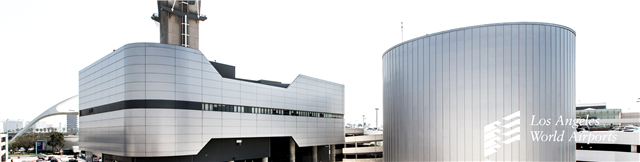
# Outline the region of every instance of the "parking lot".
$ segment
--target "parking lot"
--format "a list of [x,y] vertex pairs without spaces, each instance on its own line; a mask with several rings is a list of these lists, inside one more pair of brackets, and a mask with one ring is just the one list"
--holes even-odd
[[[38,162],[38,159],[36,155],[10,155],[8,160],[7,162],[17,162]],[[45,160],[39,160],[43,162],[49,162],[53,160],[49,160],[48,161],[49,157],[55,158],[58,162],[64,162],[73,161],[73,156],[61,155],[46,155],[46,156]],[[79,159],[77,160],[80,162],[85,162],[85,160]]]

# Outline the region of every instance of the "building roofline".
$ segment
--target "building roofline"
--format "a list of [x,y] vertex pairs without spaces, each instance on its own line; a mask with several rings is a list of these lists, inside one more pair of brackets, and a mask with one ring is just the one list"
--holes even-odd
[[557,24],[540,22],[504,22],[502,23],[496,23],[477,25],[458,28],[442,31],[430,34],[428,34],[405,41],[395,45],[388,49],[383,53],[383,58],[388,52],[388,51],[402,45],[419,39],[446,33],[454,32],[456,31],[469,29],[485,27],[492,26],[514,25],[540,25],[557,27],[562,28],[568,30],[574,34],[575,37],[576,33],[573,29],[572,29],[566,26]]
[[580,103],[576,104],[576,107],[583,107],[598,106],[606,106],[606,102],[602,102],[598,103]]

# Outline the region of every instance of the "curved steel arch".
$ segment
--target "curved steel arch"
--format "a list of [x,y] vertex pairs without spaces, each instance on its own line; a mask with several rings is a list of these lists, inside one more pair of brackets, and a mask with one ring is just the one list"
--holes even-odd
[[78,110],[72,111],[59,111],[58,112],[57,107],[69,101],[78,97],[78,95],[76,95],[62,101],[51,107],[42,113],[34,119],[25,127],[10,140],[11,141],[15,139],[19,136],[21,135],[36,123],[40,120],[47,117],[57,115],[77,115],[79,114]]

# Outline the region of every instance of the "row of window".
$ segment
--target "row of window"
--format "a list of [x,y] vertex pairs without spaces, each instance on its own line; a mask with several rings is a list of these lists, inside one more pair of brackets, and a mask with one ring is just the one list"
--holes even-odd
[[335,118],[342,119],[344,115],[337,114],[325,113],[305,111],[290,110],[280,109],[268,108],[256,107],[244,106],[228,105],[220,104],[202,103],[202,111],[218,111],[231,112],[244,113],[263,114],[278,115],[301,116],[315,117],[324,118]]

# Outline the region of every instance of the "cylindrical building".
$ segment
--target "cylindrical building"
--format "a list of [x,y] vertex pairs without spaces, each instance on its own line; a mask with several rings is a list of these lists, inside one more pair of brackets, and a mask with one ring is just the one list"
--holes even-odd
[[383,56],[383,95],[385,137],[384,161],[568,161],[575,161],[575,140],[570,138],[575,131],[565,119],[575,119],[575,31],[565,26],[554,24],[530,22],[518,22],[480,25],[454,29],[427,35],[403,42],[387,50]]

